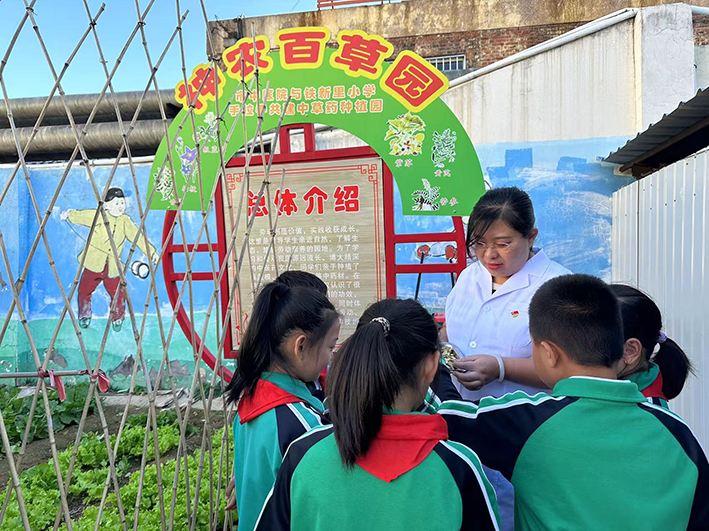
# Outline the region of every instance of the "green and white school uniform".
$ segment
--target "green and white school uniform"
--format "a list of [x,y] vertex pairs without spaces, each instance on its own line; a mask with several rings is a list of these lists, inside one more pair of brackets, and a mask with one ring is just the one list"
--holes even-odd
[[351,470],[343,465],[331,426],[314,429],[291,445],[285,457],[276,482],[257,524],[257,531],[280,531],[421,530],[432,531],[499,530],[495,493],[484,474],[477,456],[464,445],[447,441],[447,426],[441,416],[433,414],[389,412],[383,416],[381,429],[365,456],[359,458]]
[[627,377],[627,380],[631,381],[636,384],[640,392],[646,397],[648,401],[656,405],[669,409],[667,400],[662,391],[663,381],[659,367],[654,363],[650,362],[648,368],[644,371],[632,374]]
[[532,397],[522,392],[511,393],[497,399],[483,398],[478,405],[467,402],[444,402],[438,410],[448,423],[450,438],[467,445],[477,453],[484,464],[503,473],[514,485],[516,497],[515,523],[518,530],[650,530],[709,529],[709,466],[706,455],[688,426],[676,415],[647,401],[633,382],[583,377],[572,377],[558,382],[551,395],[540,393]]
[[233,427],[235,448],[234,461],[235,488],[239,521],[239,531],[250,531],[254,529],[258,515],[269,492],[273,486],[287,448],[292,442],[312,428],[328,423],[323,416],[323,404],[314,398],[304,383],[287,375],[278,373],[264,373],[256,386],[254,397],[239,400]]

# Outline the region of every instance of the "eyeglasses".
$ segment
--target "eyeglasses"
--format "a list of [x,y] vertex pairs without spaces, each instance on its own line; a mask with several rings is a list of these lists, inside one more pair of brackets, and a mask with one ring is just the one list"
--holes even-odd
[[501,254],[505,254],[509,252],[525,238],[522,238],[518,240],[513,242],[505,242],[499,241],[491,244],[487,244],[481,241],[474,242],[472,246],[476,254],[483,254],[488,249],[494,250]]

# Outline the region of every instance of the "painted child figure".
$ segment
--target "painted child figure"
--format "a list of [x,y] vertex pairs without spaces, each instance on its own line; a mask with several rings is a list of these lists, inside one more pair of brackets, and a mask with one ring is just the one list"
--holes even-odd
[[549,280],[534,295],[529,309],[534,365],[539,377],[554,391],[530,396],[520,391],[497,398],[484,398],[478,403],[444,402],[438,412],[448,421],[450,437],[471,447],[486,465],[502,472],[515,487],[515,525],[517,530],[634,530],[709,529],[709,461],[689,427],[676,415],[646,400],[632,381],[617,379],[624,346],[623,325],[619,304],[610,287],[597,278],[584,275],[568,275]]
[[462,444],[449,442],[446,424],[441,415],[416,412],[438,370],[439,360],[437,326],[426,310],[415,301],[389,299],[373,304],[363,315],[354,334],[344,343],[333,360],[328,379],[328,396],[332,425],[314,429],[293,443],[287,451],[276,482],[259,518],[257,531],[292,531],[366,529],[391,531],[417,529],[436,531],[499,529],[495,494],[475,454]]
[[305,383],[314,381],[330,360],[338,338],[340,326],[339,317],[334,307],[327,298],[313,289],[298,287],[291,288],[284,284],[273,282],[264,287],[256,299],[251,317],[240,348],[236,371],[228,387],[228,400],[237,403],[237,413],[233,425],[234,457],[235,504],[239,511],[239,530],[246,531],[254,529],[258,514],[274,482],[285,452],[291,443],[310,429],[325,424],[322,401],[312,396]]
[[[112,310],[110,318],[115,332],[121,329],[125,313],[125,295],[120,286],[119,268],[123,265],[116,260],[106,227],[100,214],[89,243],[78,257],[79,264],[84,259],[84,268],[80,278],[78,290],[78,309],[79,325],[83,328],[89,328],[92,316],[92,294],[102,282],[110,296]],[[119,188],[110,188],[106,193],[104,207],[110,227],[110,233],[120,258],[126,240],[130,245],[135,241],[138,248],[157,265],[158,259],[155,247],[148,243],[142,235],[138,237],[138,227],[126,213],[126,202],[123,190]],[[69,209],[61,213],[61,220],[67,220],[76,225],[91,227],[96,213],[96,209],[76,210]]]

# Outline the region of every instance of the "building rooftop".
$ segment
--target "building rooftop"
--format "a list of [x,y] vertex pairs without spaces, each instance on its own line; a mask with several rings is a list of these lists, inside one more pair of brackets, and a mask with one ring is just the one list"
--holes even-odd
[[661,168],[686,157],[709,145],[709,89],[698,90],[695,97],[681,104],[673,111],[665,115],[657,122],[650,125],[646,130],[639,133],[635,137],[603,159],[604,161],[621,165],[620,172],[631,171],[633,176],[640,178]]

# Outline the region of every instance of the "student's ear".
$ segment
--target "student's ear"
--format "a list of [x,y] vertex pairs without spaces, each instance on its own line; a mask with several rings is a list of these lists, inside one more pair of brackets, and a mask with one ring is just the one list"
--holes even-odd
[[545,364],[550,368],[556,368],[560,362],[563,354],[561,350],[558,346],[553,343],[545,341],[542,341],[540,345],[542,349],[542,354]]
[[294,337],[293,343],[293,353],[296,358],[302,362],[305,351],[306,344],[307,340],[307,336],[303,334],[299,334]]
[[434,379],[437,373],[441,355],[439,351],[435,351],[424,358],[422,362],[422,375],[428,387]]
[[635,338],[631,338],[625,341],[623,353],[623,359],[625,363],[628,367],[633,367],[641,360],[643,348],[641,342]]

